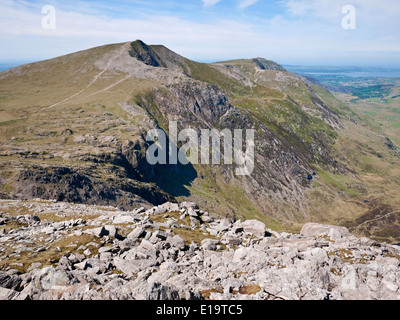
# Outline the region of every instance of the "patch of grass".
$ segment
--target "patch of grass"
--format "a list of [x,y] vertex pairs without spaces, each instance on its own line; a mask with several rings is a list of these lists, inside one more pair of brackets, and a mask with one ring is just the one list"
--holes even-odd
[[247,285],[240,287],[238,291],[234,291],[231,293],[235,294],[252,295],[257,293],[261,291],[262,290],[260,286],[257,284],[250,284],[248,285]]
[[[8,247],[4,247],[6,251],[1,253],[5,254],[9,257],[0,261],[0,269],[4,269],[6,267],[10,267],[15,268],[22,273],[26,273],[31,265],[34,263],[40,263],[44,266],[52,265],[58,262],[59,259],[63,256],[74,252],[83,253],[83,250],[77,250],[81,245],[85,245],[85,246],[91,242],[96,243],[100,246],[96,247],[89,247],[93,255],[98,254],[98,250],[102,244],[99,238],[88,234],[83,234],[80,236],[75,236],[63,237],[60,239],[55,241],[50,245],[47,243],[39,241],[35,243],[25,244],[29,249],[21,252],[17,255],[13,254],[15,246],[14,244],[12,248]],[[47,248],[39,253],[37,249],[42,247]]]
[[29,215],[33,215],[36,213],[31,209],[26,207],[26,206],[22,204],[20,205],[8,205],[0,206],[2,212],[3,212],[13,217],[18,217],[16,216],[31,214]]
[[234,79],[227,76],[213,67],[208,64],[204,63],[200,63],[185,59],[186,64],[188,65],[190,70],[189,75],[195,79],[207,82],[211,84],[217,85],[223,89],[229,96],[240,95],[246,94],[251,92],[249,88],[244,86],[238,81]]
[[[335,255],[339,257],[343,263],[358,264],[363,264],[367,263],[371,260],[369,256],[366,254],[361,254],[361,258],[357,258],[355,257],[350,249],[349,249],[340,248],[335,251],[329,251],[327,256],[331,256]],[[335,268],[331,268],[332,273],[337,275],[341,275],[341,273]]]
[[[183,213],[179,211],[175,211],[171,212],[166,212],[164,213],[151,215],[150,219],[153,221],[162,223],[166,222],[169,218],[173,218],[176,219],[178,224],[181,224],[190,225],[190,220],[189,216],[187,216],[183,219],[181,221],[180,217]],[[168,218],[162,218],[166,215],[168,215]]]
[[222,295],[223,291],[222,289],[218,289],[212,288],[214,289],[208,289],[202,290],[200,291],[205,300],[210,300],[212,292],[213,293],[221,293]]
[[19,229],[23,227],[25,227],[29,224],[19,222],[18,220],[10,220],[4,225],[2,225],[2,229],[6,229],[5,230],[7,233],[11,231],[11,230],[15,230]]
[[180,228],[176,228],[172,230],[176,235],[180,236],[185,242],[186,245],[190,245],[193,242],[200,244],[204,239],[217,239],[216,237],[209,234],[199,229],[192,230],[190,229]]
[[318,174],[321,179],[328,185],[338,191],[343,191],[347,193],[349,197],[361,197],[360,192],[350,187],[351,181],[351,179],[347,176],[343,174],[333,174],[328,172],[324,170],[318,170]]
[[[193,242],[200,244],[204,239],[218,239],[217,237],[213,236],[207,232],[202,230],[198,228],[192,229],[187,229],[183,227],[173,228],[173,233],[179,236],[184,240],[186,245],[189,246]],[[175,211],[169,212],[159,214],[151,215],[150,219],[155,222],[164,223],[170,218],[175,218],[178,225],[183,225],[190,226],[191,224],[190,218],[191,217],[187,216],[183,219],[179,219],[182,214],[180,211]],[[168,218],[164,218],[162,217],[168,214]],[[202,223],[204,222],[199,222]]]
[[331,273],[338,276],[342,276],[342,273],[335,268],[331,268],[330,271]]

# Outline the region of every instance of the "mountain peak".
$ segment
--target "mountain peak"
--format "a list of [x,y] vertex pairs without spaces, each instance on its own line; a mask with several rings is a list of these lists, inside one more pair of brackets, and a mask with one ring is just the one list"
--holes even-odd
[[156,67],[166,67],[162,60],[157,54],[157,53],[141,40],[137,40],[131,43],[131,49],[129,52],[130,55],[138,60],[143,62],[148,65]]
[[284,67],[277,63],[271,60],[267,60],[267,59],[260,57],[256,57],[258,58],[246,59],[239,59],[223,61],[217,62],[213,64],[219,65],[223,65],[226,66],[243,68],[247,69],[250,73],[254,72],[254,65],[257,69],[264,70],[269,70],[287,72],[287,71]]
[[130,56],[133,57],[146,64],[155,67],[160,67],[172,69],[177,69],[182,71],[187,70],[186,59],[173,51],[162,45],[148,45],[141,40],[137,40],[131,43],[131,49],[129,52]]
[[284,67],[273,61],[265,59],[265,58],[258,57],[253,59],[252,58],[252,62],[256,64],[260,69],[265,70],[273,70],[287,72],[287,71]]

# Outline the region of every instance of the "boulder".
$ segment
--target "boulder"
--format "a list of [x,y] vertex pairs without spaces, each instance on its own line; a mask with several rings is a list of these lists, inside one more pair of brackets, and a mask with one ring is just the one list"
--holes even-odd
[[306,223],[302,228],[300,233],[305,236],[309,237],[328,236],[330,239],[335,241],[341,239],[342,237],[346,237],[351,235],[347,228],[339,226],[327,225],[320,224],[316,223]]
[[167,202],[163,204],[158,206],[158,208],[162,208],[166,210],[167,211],[179,211],[179,204],[175,203]]
[[22,279],[18,276],[14,275],[10,275],[5,272],[0,272],[0,287],[2,287],[8,289],[17,290],[18,292]]
[[217,245],[221,242],[219,240],[211,239],[203,239],[201,243],[201,248],[205,250],[209,250],[214,251],[217,249]]
[[183,250],[185,247],[185,242],[180,236],[176,235],[174,236],[169,238],[168,241],[170,243],[171,247],[175,248],[179,250]]
[[0,287],[0,300],[28,300],[29,298],[29,296],[27,294],[10,289],[5,289],[7,288]]
[[41,299],[46,292],[52,291],[56,291],[62,288],[69,287],[71,280],[69,276],[66,271],[55,268],[51,266],[41,269],[37,269],[31,272],[31,280],[29,286],[25,287],[22,292],[26,294],[34,300]]
[[140,244],[139,248],[142,248],[148,250],[155,250],[155,247],[153,243],[149,240],[143,239]]
[[99,227],[85,230],[84,232],[88,234],[90,234],[98,237],[102,237],[108,233],[104,227],[102,226],[103,227]]
[[236,246],[240,245],[241,241],[239,237],[235,235],[227,234],[225,234],[222,238],[222,240],[226,241],[228,244]]
[[154,232],[150,238],[149,241],[154,244],[160,241],[165,241],[168,237],[170,235],[163,231],[158,230]]
[[83,262],[77,263],[75,264],[74,267],[79,270],[86,270],[87,266],[88,266],[86,261],[81,261]]
[[180,300],[179,293],[179,291],[172,285],[165,285],[158,282],[153,282],[148,285],[147,296],[147,300]]
[[187,209],[191,208],[194,209],[198,209],[198,205],[194,202],[185,201],[185,202],[180,203],[180,208],[184,208]]
[[196,211],[198,210],[196,210],[191,207],[190,208],[189,206],[188,211],[189,216],[196,218],[199,216],[198,212]]
[[145,228],[141,227],[137,227],[127,235],[127,239],[136,240],[140,238],[141,238],[145,237],[146,233]]
[[148,241],[144,239],[139,247],[135,247],[121,255],[122,258],[135,264],[141,269],[143,269],[157,265],[157,255],[158,251],[155,250],[153,245]]
[[309,248],[304,254],[304,258],[308,260],[313,261],[319,264],[323,264],[328,262],[328,256],[325,250],[317,247],[315,248]]
[[245,220],[241,225],[242,229],[243,227],[244,232],[248,232],[252,234],[257,237],[264,237],[266,232],[266,228],[264,223],[260,221],[256,220]]
[[113,224],[131,224],[135,222],[135,218],[133,216],[129,215],[121,215],[113,218]]
[[203,222],[208,223],[214,222],[215,219],[207,215],[203,215],[201,219],[202,219]]
[[130,276],[136,275],[140,270],[141,270],[139,266],[134,263],[134,262],[126,260],[120,257],[116,257],[113,259],[113,263],[117,269],[124,273],[125,275]]

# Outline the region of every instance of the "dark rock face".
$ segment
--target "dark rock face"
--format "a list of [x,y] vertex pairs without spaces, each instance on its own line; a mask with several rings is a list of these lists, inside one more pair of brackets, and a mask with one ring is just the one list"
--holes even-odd
[[139,40],[136,41],[131,43],[131,49],[129,52],[130,55],[138,60],[143,62],[148,65],[155,67],[166,67],[166,66],[162,61],[160,57],[148,46],[146,44]]
[[[256,167],[251,177],[244,177],[247,181],[248,192],[255,197],[262,196],[260,188],[268,192],[272,192],[273,196],[281,199],[285,197],[294,204],[300,207],[303,201],[302,195],[310,185],[309,172],[313,172],[312,164],[318,156],[323,162],[333,166],[337,166],[330,154],[330,147],[333,140],[329,137],[311,133],[314,141],[312,144],[290,130],[281,127],[274,131],[269,128],[261,121],[246,111],[231,104],[225,93],[217,86],[198,81],[192,80],[177,84],[167,85],[160,89],[156,89],[144,97],[138,97],[137,103],[151,114],[158,123],[168,128],[168,119],[177,121],[179,129],[190,127],[196,129],[200,135],[200,129],[228,129],[232,131],[236,129],[248,129],[252,128],[256,130],[255,152],[256,156]],[[321,101],[316,99],[315,103],[321,104],[327,118],[331,117],[336,121],[338,116]],[[232,172],[233,166],[225,166],[223,173],[227,181],[235,179]],[[288,100],[294,107],[301,108],[292,100]]]
[[256,58],[252,60],[260,69],[265,70],[273,70],[286,72],[287,71],[285,68],[278,64],[273,61],[267,60],[263,58]]
[[386,141],[385,143],[386,145],[390,150],[397,151],[397,149],[393,142],[387,137],[386,136]]
[[111,205],[112,204],[124,207],[129,208],[144,200],[146,203],[161,203],[173,198],[158,188],[152,185],[127,178],[123,178],[118,181],[102,181],[94,177],[93,173],[88,169],[80,169],[76,170],[66,167],[35,167],[22,170],[16,178],[16,188],[15,193],[21,198],[33,199],[31,198],[53,199],[58,201],[62,201],[78,203]]
[[210,125],[217,124],[220,118],[228,112],[236,109],[229,103],[227,98],[223,92],[215,85],[211,85],[197,81],[188,81],[183,83],[171,85],[166,87],[168,91],[162,90],[156,90],[153,94],[153,101],[165,115],[167,113],[170,118],[174,117],[179,119],[182,123],[199,122],[198,124],[204,126],[204,122]]
[[4,288],[18,291],[20,288],[20,287],[22,280],[20,277],[14,275],[10,275],[4,272],[0,272],[0,287],[2,287]]

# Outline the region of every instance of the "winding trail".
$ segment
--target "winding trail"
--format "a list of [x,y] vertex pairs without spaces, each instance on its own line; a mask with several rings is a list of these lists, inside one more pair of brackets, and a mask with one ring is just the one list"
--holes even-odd
[[375,221],[380,220],[392,214],[399,213],[400,213],[400,211],[399,210],[395,210],[397,211],[394,211],[387,213],[382,216],[379,216],[379,217],[367,220],[356,226],[355,228],[358,228],[363,225],[367,223]]
[[[112,55],[109,60],[108,60],[105,68],[93,78],[93,79],[85,88],[66,98],[58,102],[47,107],[45,107],[39,110],[39,112],[47,110],[66,102],[79,95],[91,87],[105,72],[109,69],[111,65],[115,60],[115,59],[123,54],[125,50],[125,46],[121,46],[121,48],[120,49],[116,55]],[[87,97],[89,97],[100,92],[107,90],[110,88],[127,79],[128,77],[125,78],[121,80],[120,80],[106,88],[94,93],[93,93]]]

